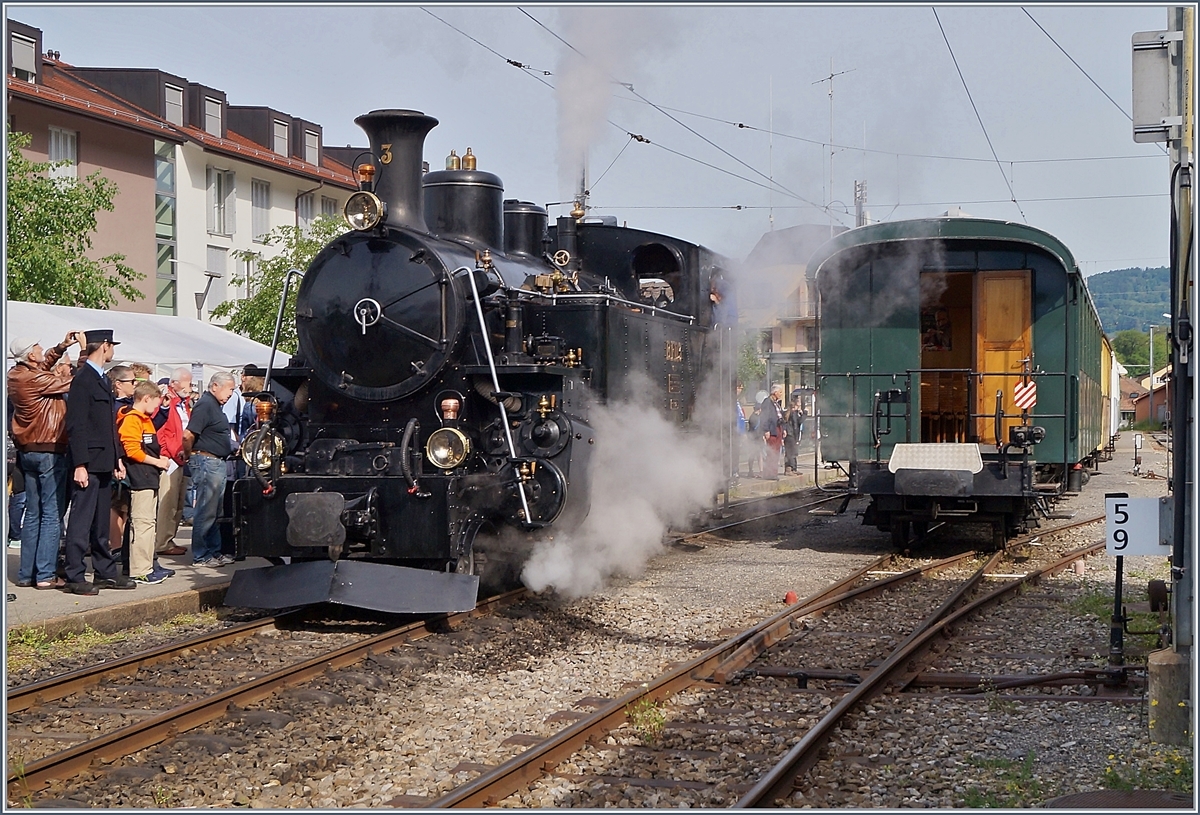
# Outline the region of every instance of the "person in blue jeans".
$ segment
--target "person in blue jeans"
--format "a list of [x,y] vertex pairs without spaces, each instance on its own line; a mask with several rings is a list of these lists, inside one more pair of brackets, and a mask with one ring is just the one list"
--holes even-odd
[[223,503],[226,479],[226,462],[233,450],[230,425],[221,407],[231,398],[235,388],[234,376],[225,372],[218,372],[211,377],[208,389],[193,408],[192,415],[184,434],[184,445],[195,493],[192,539],[193,565],[211,567],[228,565],[234,562],[234,557],[221,554],[221,537],[217,522]]
[[61,343],[46,351],[34,338],[17,337],[10,343],[9,352],[15,363],[6,376],[10,403],[9,430],[17,451],[17,464],[24,478],[26,503],[21,532],[21,556],[16,581],[18,586],[45,589],[62,589],[63,583],[55,575],[68,485],[68,441],[66,427],[66,397],[73,380],[69,366],[60,364],[67,349],[74,345],[87,345],[84,332],[69,332]]

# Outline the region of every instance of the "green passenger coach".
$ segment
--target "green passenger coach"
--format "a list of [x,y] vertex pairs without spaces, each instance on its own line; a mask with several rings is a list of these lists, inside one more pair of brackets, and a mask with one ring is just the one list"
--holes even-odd
[[994,546],[1027,529],[1054,496],[1079,490],[1104,446],[1103,335],[1096,311],[1070,250],[1052,235],[1028,225],[965,217],[942,217],[866,225],[840,234],[823,245],[809,262],[818,286],[819,349],[817,407],[821,458],[846,467],[852,494],[872,497],[864,522],[890,532],[898,546],[945,520],[992,524]]

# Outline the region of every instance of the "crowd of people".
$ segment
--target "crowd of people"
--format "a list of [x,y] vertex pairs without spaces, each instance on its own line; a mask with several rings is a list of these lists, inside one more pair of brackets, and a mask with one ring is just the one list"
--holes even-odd
[[[253,407],[242,399],[232,373],[214,373],[202,394],[194,384],[191,368],[181,367],[155,383],[150,367],[137,363],[111,365],[118,343],[110,329],[68,333],[63,341],[46,351],[35,338],[16,337],[8,348],[15,365],[7,373],[9,450],[9,546],[20,546],[17,586],[92,596],[106,589],[127,590],[165,580],[176,573],[159,562],[159,556],[184,556],[188,549],[177,538],[184,516],[185,495],[194,491],[190,562],[196,567],[221,567],[234,563],[233,555],[223,551],[220,523],[227,479],[238,475],[236,454],[240,439],[253,423]],[[78,345],[79,361],[73,366],[65,352]]]
[[[782,475],[797,474],[799,449],[804,436],[806,414],[803,404],[803,392],[799,389],[794,390],[787,405],[783,403],[784,386],[776,382],[767,393],[760,392],[749,415],[742,401],[744,386],[739,380],[736,385],[735,411],[739,443],[747,456],[747,477],[778,481],[782,462]],[[740,455],[735,455],[733,478],[740,477]]]

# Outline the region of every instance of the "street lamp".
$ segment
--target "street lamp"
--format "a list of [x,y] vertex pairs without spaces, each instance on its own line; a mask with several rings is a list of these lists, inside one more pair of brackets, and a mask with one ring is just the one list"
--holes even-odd
[[[197,320],[203,320],[202,311],[213,281],[224,277],[224,272],[217,272],[201,269],[207,280],[203,292],[196,292],[194,295],[197,313]],[[200,269],[199,265],[188,261],[184,261],[174,258],[170,258],[169,262],[177,266],[181,264],[194,266],[195,268]]]

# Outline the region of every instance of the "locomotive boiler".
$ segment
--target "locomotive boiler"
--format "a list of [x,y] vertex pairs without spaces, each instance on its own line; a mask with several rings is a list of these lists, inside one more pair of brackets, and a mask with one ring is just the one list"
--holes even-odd
[[[267,557],[275,566],[237,571],[225,600],[230,605],[273,608],[329,601],[393,612],[459,611],[474,607],[481,574],[501,563],[514,571],[529,540],[549,529],[571,529],[587,515],[592,452],[603,443],[588,420],[591,407],[647,386],[658,409],[681,425],[693,420],[703,376],[731,369],[728,332],[713,331],[714,304],[720,300],[723,260],[700,245],[618,225],[613,217],[588,217],[581,205],[552,225],[543,206],[505,198],[501,178],[478,168],[472,151],[447,159],[447,169],[423,173],[423,141],[437,119],[410,110],[377,110],[357,118],[371,145],[355,163],[361,187],[347,201],[344,214],[350,230],[324,247],[303,274],[296,300],[297,352],[283,369],[263,372],[270,384],[258,398],[259,425],[242,444],[249,475],[233,484],[233,530],[238,556]],[[732,382],[714,392],[732,397]]]

